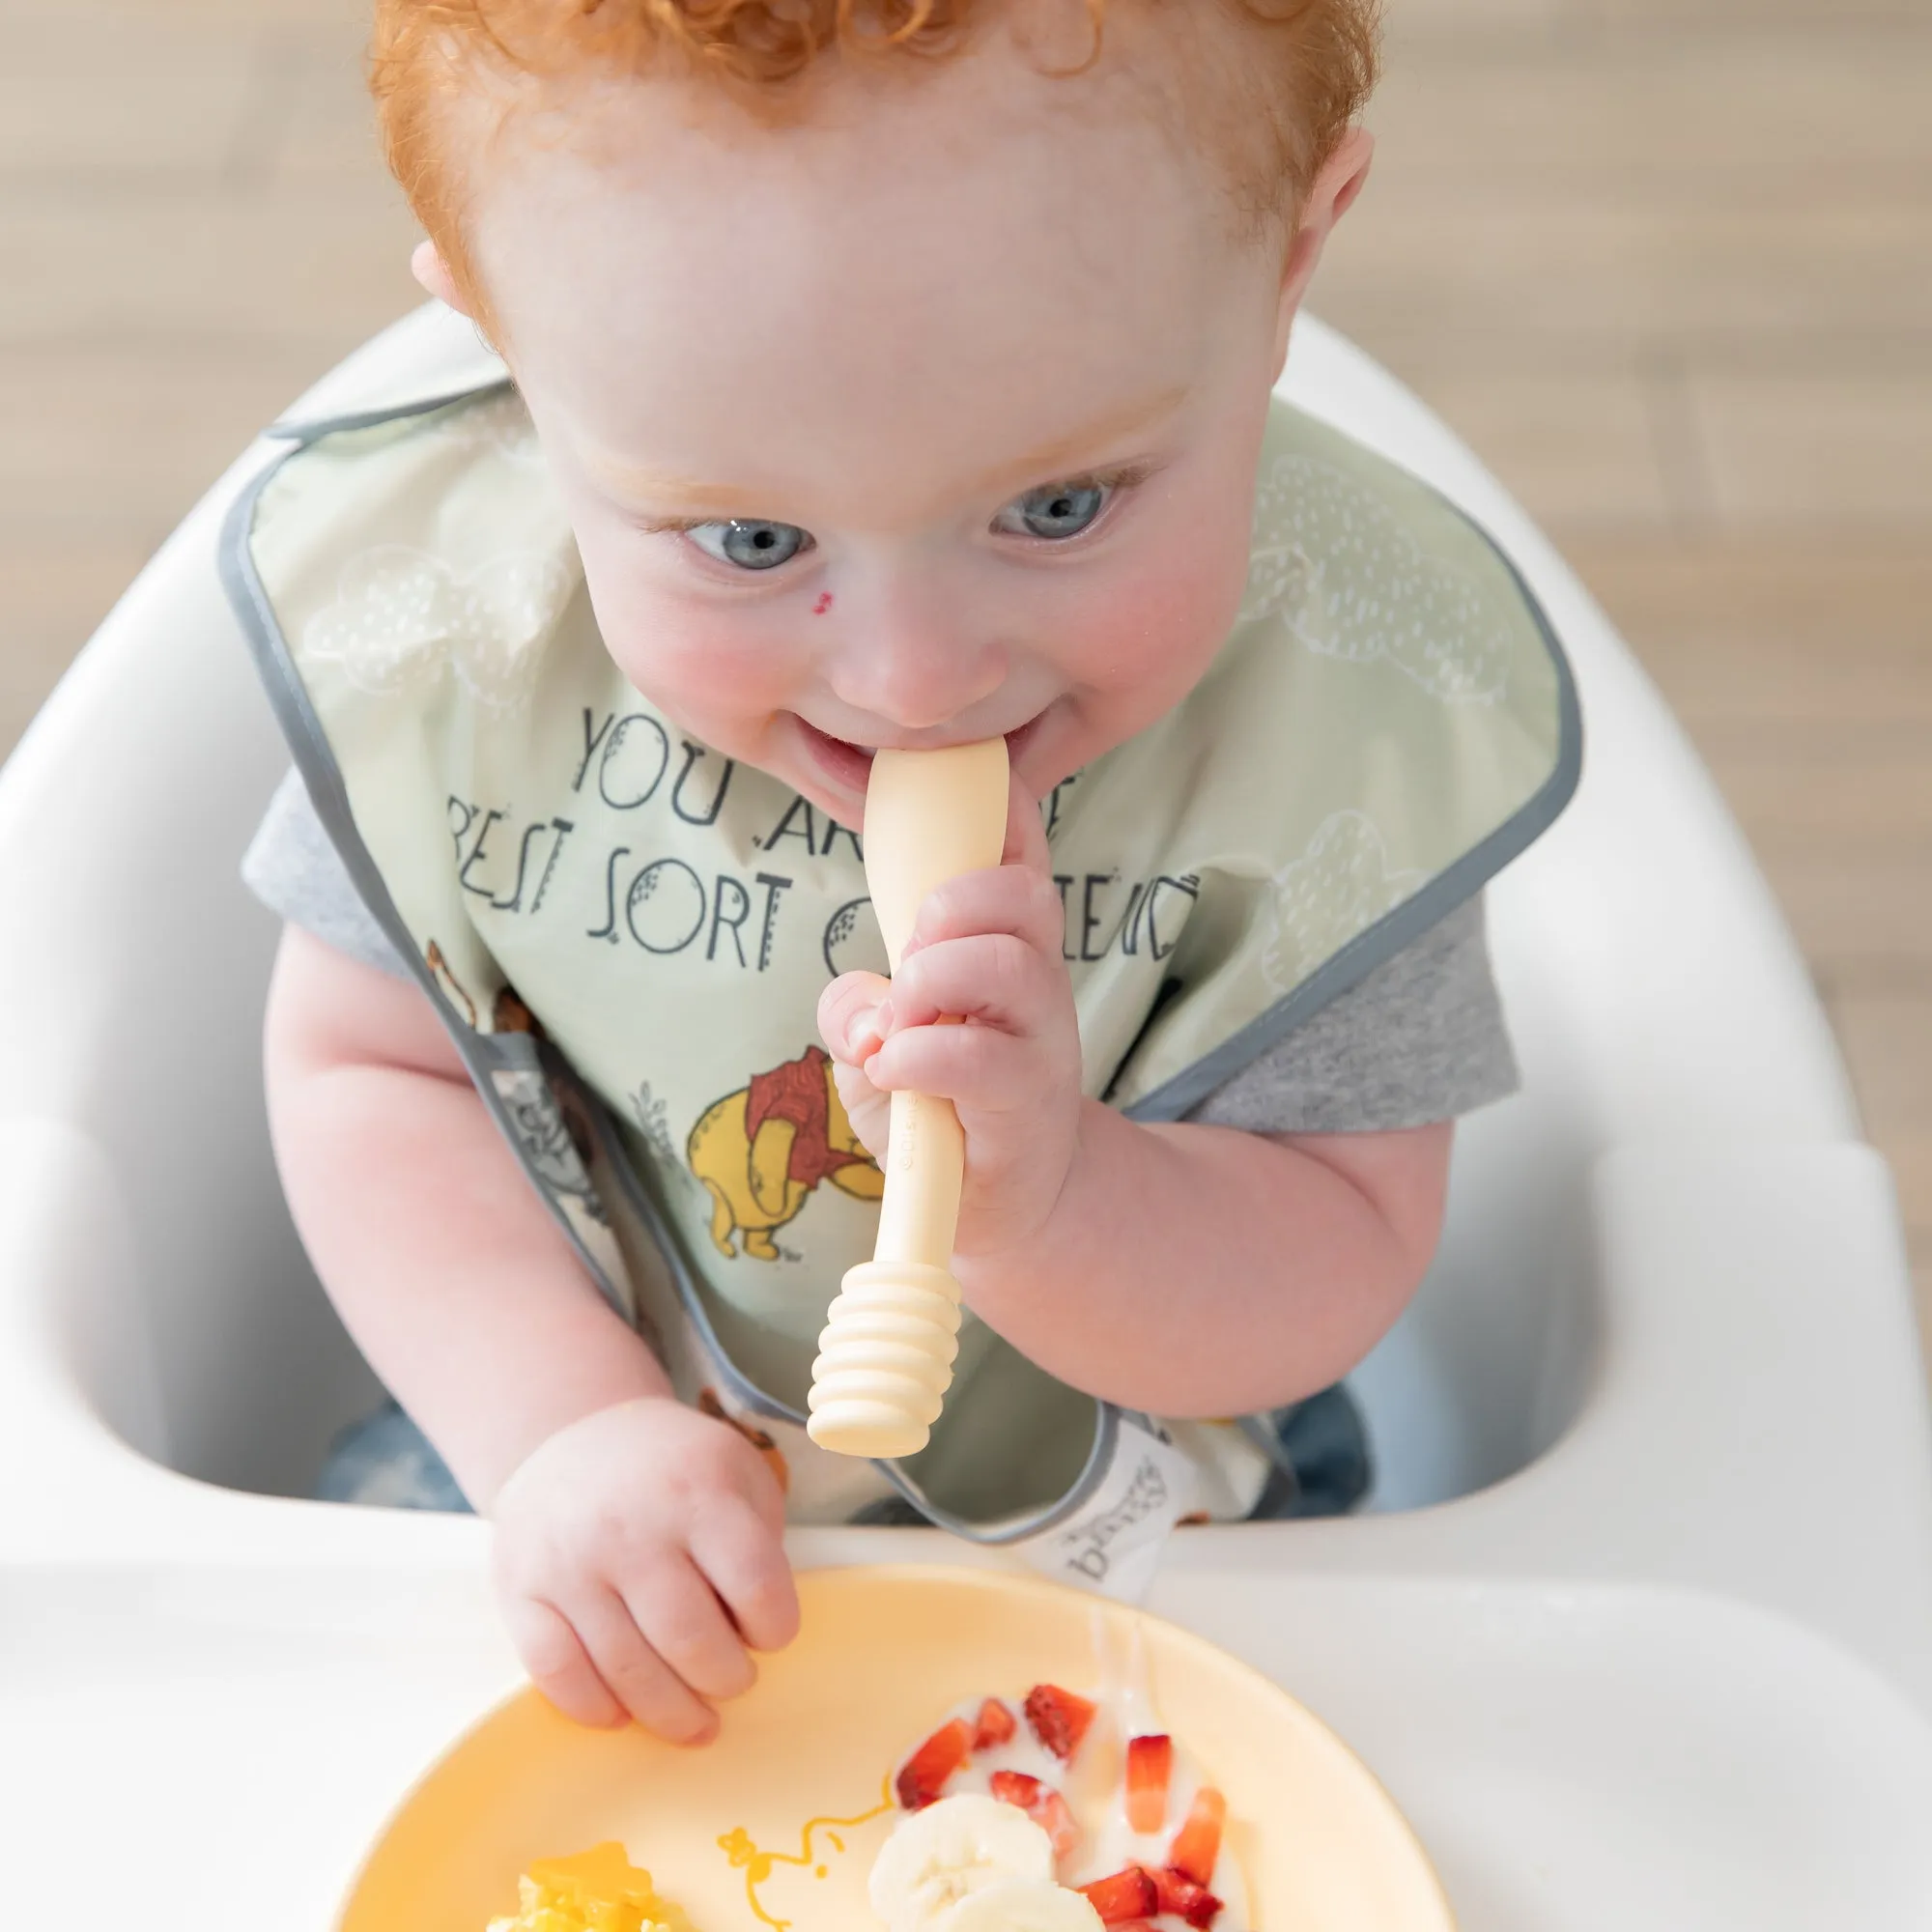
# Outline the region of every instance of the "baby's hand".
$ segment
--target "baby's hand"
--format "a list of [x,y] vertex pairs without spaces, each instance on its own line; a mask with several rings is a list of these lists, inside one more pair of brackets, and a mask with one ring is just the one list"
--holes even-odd
[[783,1501],[777,1482],[753,1447],[732,1429],[667,1398],[645,1398],[593,1412],[544,1441],[505,1482],[494,1504],[496,1581],[507,1628],[528,1672],[552,1704],[582,1723],[611,1727],[629,1718],[668,1741],[692,1745],[709,1742],[719,1726],[713,1704],[748,1690],[757,1674],[747,1650],[779,1650],[798,1632],[798,1604],[781,1543]]
[[[1002,866],[964,875],[938,889],[924,901],[894,980],[855,972],[837,979],[822,994],[817,1014],[842,1102],[862,1142],[883,1163],[891,1091],[904,1089],[952,1099],[964,1131],[966,1165],[955,1248],[963,1255],[989,1255],[1025,1244],[1053,1212],[1075,1151],[1081,1109],[1081,1055],[1075,1006],[1063,953],[1064,915],[1037,802],[1014,781]],[[941,1016],[961,1016],[964,1025],[936,1025]]]

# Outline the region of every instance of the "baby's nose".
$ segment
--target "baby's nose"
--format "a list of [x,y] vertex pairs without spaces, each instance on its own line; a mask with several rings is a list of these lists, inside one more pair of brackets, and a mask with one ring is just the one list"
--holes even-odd
[[876,597],[867,609],[848,609],[834,661],[828,666],[829,681],[841,702],[905,731],[930,730],[946,724],[1001,688],[1007,673],[1007,652],[977,626],[969,610],[946,608],[944,597],[914,592]]

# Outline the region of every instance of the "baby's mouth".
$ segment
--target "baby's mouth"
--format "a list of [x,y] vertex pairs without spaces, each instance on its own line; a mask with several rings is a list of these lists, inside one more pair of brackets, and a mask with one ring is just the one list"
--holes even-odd
[[860,746],[824,732],[801,717],[797,722],[808,748],[823,770],[842,786],[862,796],[867,792],[874,748]]
[[[864,746],[830,735],[801,717],[797,721],[808,747],[828,774],[856,793],[863,795],[867,787],[875,747]],[[1016,761],[1043,716],[1042,712],[1005,735],[1010,759]]]

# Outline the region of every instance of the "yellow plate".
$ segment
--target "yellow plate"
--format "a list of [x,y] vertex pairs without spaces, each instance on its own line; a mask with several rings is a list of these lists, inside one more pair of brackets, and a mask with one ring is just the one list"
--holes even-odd
[[[804,1634],[784,1654],[763,1660],[756,1690],[727,1709],[720,1741],[700,1751],[674,1750],[640,1732],[586,1730],[561,1718],[532,1690],[516,1694],[462,1739],[404,1801],[356,1879],[336,1932],[482,1932],[491,1916],[514,1911],[518,1874],[532,1862],[617,1838],[704,1932],[873,1932],[865,1881],[891,1821],[881,1808],[889,1769],[952,1703],[989,1692],[1017,1697],[1043,1679],[1080,1690],[1096,1683],[1093,1598],[1046,1583],[983,1573],[888,1567],[803,1575]],[[1118,1631],[1139,1624],[1158,1706],[1177,1737],[1229,1797],[1231,1843],[1248,1879],[1257,1932],[1454,1932],[1453,1917],[1424,1852],[1385,1791],[1333,1733],[1272,1683],[1192,1634],[1136,1612],[1103,1606]]]

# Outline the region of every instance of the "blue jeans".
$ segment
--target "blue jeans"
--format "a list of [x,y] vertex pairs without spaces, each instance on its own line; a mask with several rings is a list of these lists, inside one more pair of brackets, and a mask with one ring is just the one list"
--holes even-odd
[[[1257,1504],[1252,1520],[1283,1520],[1346,1515],[1367,1492],[1372,1476],[1370,1450],[1359,1408],[1344,1385],[1339,1384],[1270,1417],[1285,1455]],[[322,1500],[454,1513],[470,1513],[470,1507],[441,1458],[400,1406],[391,1399],[372,1415],[343,1431],[331,1447],[316,1491]],[[894,1496],[865,1512],[863,1521],[922,1523],[914,1507]]]

